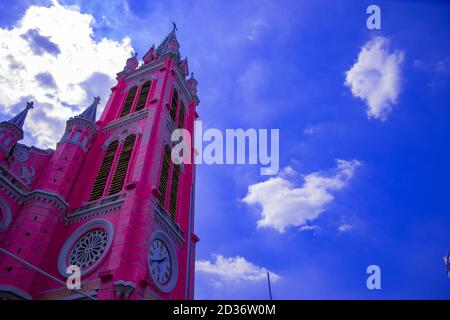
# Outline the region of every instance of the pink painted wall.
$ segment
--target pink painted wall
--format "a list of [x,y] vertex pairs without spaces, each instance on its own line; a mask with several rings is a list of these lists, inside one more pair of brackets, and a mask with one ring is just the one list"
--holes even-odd
[[[32,166],[36,172],[32,181],[24,192],[25,205],[14,202],[7,193],[0,190],[0,197],[9,203],[13,216],[10,226],[0,239],[1,246],[64,281],[58,270],[58,256],[67,239],[81,226],[95,219],[105,219],[113,225],[114,235],[110,249],[97,268],[82,278],[82,284],[88,284],[92,281],[98,283],[98,299],[124,299],[115,295],[114,283],[118,281],[132,282],[136,287],[129,299],[159,298],[164,299],[193,299],[194,280],[195,244],[198,239],[195,235],[190,211],[194,177],[194,165],[185,165],[180,174],[176,223],[184,235],[182,244],[174,244],[178,262],[178,279],[173,291],[163,292],[153,283],[148,268],[148,253],[153,232],[163,228],[155,220],[155,205],[164,145],[170,142],[169,109],[167,109],[175,86],[186,107],[185,127],[192,135],[198,99],[189,89],[184,78],[179,79],[176,73],[186,75],[188,61],[183,61],[184,70],[180,70],[178,58],[174,55],[150,58],[146,57],[145,64],[135,70],[132,60],[130,70],[118,74],[118,83],[114,88],[97,123],[97,133],[93,134],[85,122],[69,121],[65,134],[51,155],[44,156],[36,153],[29,157],[26,164]],[[94,210],[98,208],[102,199],[108,199],[107,195],[89,204],[88,199],[104,154],[107,143],[117,139],[122,142],[128,134],[135,134],[136,138],[123,189],[117,194],[125,197],[121,206],[110,211],[99,211],[92,215],[86,214],[78,219],[70,218],[82,206],[91,205]],[[0,270],[14,264],[14,271],[4,274],[0,271],[0,286],[5,285],[16,287],[36,299],[52,297],[55,292],[62,296],[60,285],[42,276],[25,269],[9,258],[0,255]],[[153,80],[144,110],[133,112],[140,92],[139,88],[129,115],[118,119],[129,88],[134,85],[141,86],[148,78]],[[33,199],[26,195],[34,190],[42,190],[57,197],[49,202],[45,199]],[[13,175],[19,175],[22,164],[5,159],[0,165],[10,170]],[[111,171],[105,190],[109,189],[112,176]],[[61,203],[67,205],[67,209],[57,208]],[[117,155],[111,168],[117,164]],[[187,275],[188,264],[190,271]]]

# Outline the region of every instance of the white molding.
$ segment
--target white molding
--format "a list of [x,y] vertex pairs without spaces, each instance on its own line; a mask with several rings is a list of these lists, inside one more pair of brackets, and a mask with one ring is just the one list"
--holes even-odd
[[67,262],[67,258],[73,246],[79,238],[88,232],[93,229],[100,228],[105,229],[108,235],[107,245],[103,254],[97,262],[88,268],[81,271],[81,275],[85,276],[92,272],[100,266],[104,260],[108,253],[111,247],[114,236],[114,228],[111,222],[107,220],[103,219],[96,219],[88,222],[84,224],[74,231],[70,237],[66,241],[62,247],[59,254],[57,262],[58,271],[62,276],[67,278],[69,275],[65,272],[68,266]]
[[172,269],[172,273],[170,281],[166,285],[162,285],[158,283],[153,278],[151,272],[150,255],[149,251],[147,258],[149,275],[156,287],[161,291],[167,293],[172,291],[175,287],[178,280],[178,260],[176,250],[174,245],[172,241],[168,235],[160,230],[156,230],[152,235],[150,243],[149,250],[150,252],[151,243],[155,240],[159,240],[163,242],[166,246],[168,250],[171,257]]

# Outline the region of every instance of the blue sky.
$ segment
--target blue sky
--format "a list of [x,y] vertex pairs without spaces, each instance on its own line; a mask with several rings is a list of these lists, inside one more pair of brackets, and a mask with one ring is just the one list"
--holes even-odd
[[[2,0],[0,4],[0,36],[16,39],[22,21],[23,26],[46,24],[29,13],[30,6],[51,8],[58,5],[87,29],[77,31],[93,41],[84,41],[91,63],[79,62],[82,73],[74,83],[52,71],[52,65],[28,75],[30,79],[17,94],[0,78],[0,92],[8,97],[0,99],[1,119],[9,117],[29,96],[41,101],[45,112],[35,115],[34,124],[28,126],[27,142],[50,148],[62,132],[65,117],[77,112],[99,91],[106,98],[114,76],[123,66],[126,56],[134,50],[142,56],[153,43],[158,44],[170,30],[172,20],[177,22],[182,55],[188,57],[190,68],[199,82],[199,114],[205,128],[280,128],[280,173],[277,177],[260,176],[258,166],[226,165],[199,165],[197,172],[196,208],[196,232],[201,239],[197,248],[196,298],[264,299],[268,296],[264,270],[274,272],[273,295],[279,299],[333,299],[450,298],[450,281],[446,275],[442,257],[450,250],[449,153],[450,4],[445,1],[179,1],[60,1],[60,5],[47,1],[17,1],[14,5]],[[74,45],[61,40],[49,26],[39,34],[56,45],[37,58],[50,60],[61,49],[60,59],[68,59],[63,50]],[[381,266],[382,290],[367,290],[366,285],[366,267],[372,264]],[[368,30],[366,9],[372,3],[381,7],[382,30]],[[1,51],[11,53],[9,72],[25,58],[24,49],[12,45]],[[251,186],[262,186],[253,195],[254,201],[245,201]],[[281,218],[285,227],[282,231],[270,222]],[[265,211],[268,225],[257,227]],[[348,172],[338,165],[337,159],[346,161]],[[281,200],[274,196],[284,194],[295,200]],[[64,88],[75,88],[73,96],[66,94]],[[102,65],[103,56],[116,62]],[[374,76],[366,65],[372,66],[378,73]],[[107,50],[99,45],[105,38]],[[53,124],[51,128],[44,126],[47,120]],[[297,197],[302,194],[308,203]]]

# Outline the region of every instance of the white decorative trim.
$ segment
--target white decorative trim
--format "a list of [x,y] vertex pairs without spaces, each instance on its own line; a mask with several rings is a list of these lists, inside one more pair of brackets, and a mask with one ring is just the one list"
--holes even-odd
[[42,200],[46,202],[52,203],[54,205],[59,209],[64,212],[65,212],[69,205],[68,204],[61,196],[55,193],[49,192],[44,190],[36,189],[38,190],[34,190],[26,195],[24,199],[24,203],[28,203],[33,200]]
[[106,126],[103,129],[104,134],[105,133],[121,128],[127,127],[133,123],[143,119],[147,117],[149,111],[148,107],[138,111],[130,114],[110,123]]
[[66,241],[61,249],[57,262],[58,266],[58,270],[60,274],[64,277],[70,276],[65,272],[68,266],[67,261],[68,257],[73,246],[83,235],[92,230],[97,228],[101,228],[105,229],[108,235],[107,244],[105,248],[105,252],[103,254],[96,263],[89,267],[81,271],[81,275],[84,276],[90,273],[100,266],[107,255],[110,249],[113,240],[114,234],[114,228],[111,222],[107,220],[103,219],[95,219],[97,220],[92,220],[85,224],[79,227]]
[[[173,290],[177,282],[178,278],[178,261],[176,251],[172,241],[167,235],[167,234],[159,230],[153,233],[151,238],[150,245],[151,248],[151,243],[155,240],[159,240],[163,242],[167,248],[169,252],[171,258],[172,270],[171,279],[167,284],[163,285],[159,284],[158,282],[154,280],[151,274],[150,253],[149,251],[147,256],[148,264],[148,269],[150,277],[153,281],[153,282],[157,287],[160,291],[167,293]],[[149,250],[150,252],[150,247]]]
[[155,207],[154,212],[154,219],[158,224],[173,240],[177,245],[182,246],[184,242],[184,234],[182,230],[178,224],[172,219],[166,211],[160,204],[158,200],[152,199]]
[[137,137],[141,135],[142,135],[142,129],[139,125],[134,125],[134,126],[126,128],[116,132],[109,137],[104,143],[101,147],[106,150],[110,143],[114,141],[114,140],[118,140],[120,142],[118,143],[123,143],[127,137],[134,134]]
[[131,81],[135,79],[135,78],[139,78],[143,76],[148,75],[146,74],[160,69],[164,67],[164,62],[162,62],[158,61],[153,63],[146,64],[137,69],[131,74],[126,77],[126,81]]
[[78,116],[77,116],[70,118],[66,123],[66,129],[67,131],[71,131],[74,125],[86,125],[93,138],[92,138],[94,141],[97,134],[98,129],[97,125],[94,121]]
[[[9,181],[1,174],[0,175],[0,188],[4,190],[5,193],[9,196],[15,201],[22,204],[23,200],[24,193],[23,191],[19,189]],[[16,180],[19,181],[21,180]]]
[[64,219],[66,223],[72,224],[79,221],[94,217],[94,216],[110,212],[116,211],[122,207],[126,193],[120,194],[115,194],[97,201],[89,203],[81,207],[74,209],[65,215]]
[[123,89],[122,94],[128,93],[129,90],[134,87],[137,87],[136,95],[138,95],[138,91],[140,93],[141,86],[142,86],[144,82],[149,81],[149,80],[153,82],[153,81],[157,80],[157,79],[156,75],[152,74],[148,76],[147,73],[144,73],[139,76],[141,77],[133,77],[133,79],[129,80],[129,83],[127,83],[127,87]]

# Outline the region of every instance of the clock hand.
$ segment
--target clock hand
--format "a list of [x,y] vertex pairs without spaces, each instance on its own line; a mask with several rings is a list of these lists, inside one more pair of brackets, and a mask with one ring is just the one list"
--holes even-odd
[[151,259],[152,262],[155,262],[160,263],[166,260],[168,258],[166,257],[165,257],[161,259]]

